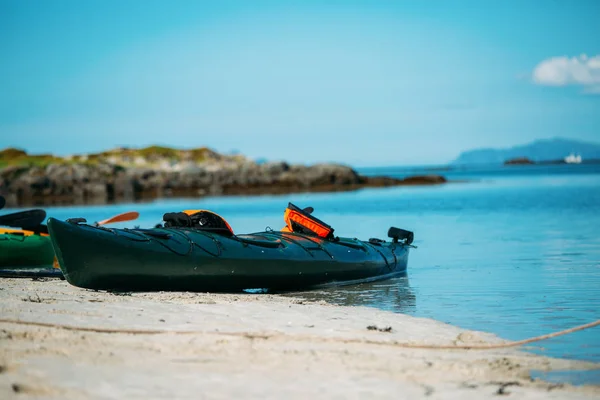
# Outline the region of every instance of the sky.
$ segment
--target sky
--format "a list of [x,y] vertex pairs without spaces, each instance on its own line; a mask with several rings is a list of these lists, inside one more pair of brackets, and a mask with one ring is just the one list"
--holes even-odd
[[47,0],[0,0],[0,148],[17,147],[32,153],[66,154],[97,152],[120,146],[141,147],[155,144],[185,149],[206,146],[220,152],[238,152],[254,159],[283,160],[296,163],[338,162],[359,166],[443,164],[454,160],[461,151],[482,147],[507,147],[554,136],[600,142],[600,2],[595,0],[413,1],[261,1]]

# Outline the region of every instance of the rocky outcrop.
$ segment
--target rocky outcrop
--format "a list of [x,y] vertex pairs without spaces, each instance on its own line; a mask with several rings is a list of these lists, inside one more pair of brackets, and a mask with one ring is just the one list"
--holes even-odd
[[270,162],[259,164],[240,156],[225,156],[206,150],[190,158],[188,152],[175,158],[163,148],[159,148],[167,156],[142,157],[138,154],[107,152],[104,157],[81,159],[58,162],[53,159],[48,165],[13,165],[0,169],[0,192],[7,200],[8,206],[60,204],[81,204],[132,201],[162,197],[268,193],[286,193],[306,191],[327,191],[350,190],[366,187],[444,183],[445,179],[437,175],[407,178],[403,180],[386,177],[364,177],[348,166],[336,164],[293,165],[283,162]]
[[118,196],[126,198],[129,193],[133,199],[132,185],[133,181],[127,177],[127,173],[122,167],[104,164],[94,166],[81,164],[51,164],[45,167],[12,166],[0,170],[0,190],[7,199],[7,203],[15,205],[26,204],[33,202],[40,203],[47,203],[46,198],[51,203],[101,203],[112,200]]

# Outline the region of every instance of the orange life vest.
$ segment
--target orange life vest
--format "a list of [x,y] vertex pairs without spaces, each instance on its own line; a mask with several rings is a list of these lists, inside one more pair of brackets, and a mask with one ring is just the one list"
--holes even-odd
[[281,230],[284,232],[296,232],[316,235],[316,236],[324,238],[332,238],[333,236],[334,229],[330,226],[302,210],[290,202],[284,213],[284,219],[286,226]]

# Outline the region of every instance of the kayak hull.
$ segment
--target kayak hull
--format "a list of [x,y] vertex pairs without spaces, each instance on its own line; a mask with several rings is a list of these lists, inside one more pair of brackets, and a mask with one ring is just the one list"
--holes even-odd
[[31,234],[24,232],[13,231],[13,232],[6,231],[0,234],[0,268],[52,268],[54,257],[54,252],[50,237]]
[[228,237],[214,233],[183,228],[127,229],[112,229],[69,223],[50,218],[48,224],[54,249],[66,280],[74,286],[93,289],[119,290],[238,291],[245,289],[293,290],[321,285],[347,284],[388,278],[406,273],[409,248],[401,243],[371,243],[353,239],[342,238],[335,242],[293,233],[273,231]]

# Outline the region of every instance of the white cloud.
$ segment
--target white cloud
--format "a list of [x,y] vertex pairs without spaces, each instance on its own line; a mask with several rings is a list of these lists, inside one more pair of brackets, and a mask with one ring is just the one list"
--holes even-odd
[[600,55],[589,57],[583,54],[578,57],[554,57],[544,60],[537,65],[533,72],[533,80],[536,84],[551,86],[558,86],[577,85],[582,86],[585,93],[600,93]]

